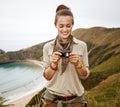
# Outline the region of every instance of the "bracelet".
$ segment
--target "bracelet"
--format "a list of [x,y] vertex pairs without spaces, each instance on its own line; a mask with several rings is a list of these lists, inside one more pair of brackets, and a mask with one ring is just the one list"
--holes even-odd
[[52,63],[50,63],[50,67],[51,69],[56,71],[58,68],[57,64],[55,68],[52,66]]
[[83,66],[82,62],[78,62],[80,63],[76,66],[77,69],[81,69]]

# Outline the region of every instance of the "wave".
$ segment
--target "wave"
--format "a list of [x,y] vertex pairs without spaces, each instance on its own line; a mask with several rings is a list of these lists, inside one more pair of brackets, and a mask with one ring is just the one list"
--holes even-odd
[[21,62],[23,63],[18,62],[20,63],[13,63],[2,65],[0,65],[0,79],[1,77],[0,85],[0,96],[4,97],[5,98],[10,101],[14,99],[14,100],[23,96],[27,94],[37,90],[44,86],[45,86],[45,82],[46,82],[42,76],[43,72],[43,71],[42,67],[38,66],[37,67],[35,63],[31,63],[33,64],[26,62],[28,63]]
[[35,92],[40,92],[44,87],[47,82],[45,79],[42,83],[42,84],[37,85],[37,86],[30,90],[26,92],[23,92],[15,94],[11,96],[6,97],[7,102],[5,102],[5,104],[9,104],[9,103],[17,100],[22,98]]
[[[7,92],[11,93],[9,92],[14,91],[20,88],[24,88],[22,87],[27,88],[29,88],[27,87],[31,84],[36,84],[34,83],[39,84],[36,82],[40,81],[40,78],[42,77],[38,76],[37,78],[31,81],[29,81],[29,82],[22,85],[19,85],[17,88],[16,86],[9,89],[5,90],[2,92],[0,93],[2,94],[6,94]],[[42,81],[41,80],[41,82],[42,82]]]

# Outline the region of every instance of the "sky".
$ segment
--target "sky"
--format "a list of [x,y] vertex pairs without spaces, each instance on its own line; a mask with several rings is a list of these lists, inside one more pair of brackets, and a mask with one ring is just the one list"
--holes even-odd
[[54,25],[54,20],[56,7],[60,4],[64,4],[71,8],[72,13],[73,12],[75,24],[74,25],[73,30],[79,28],[88,28],[97,26],[101,26],[105,27],[112,28],[120,27],[120,0],[58,0],[42,0],[44,1],[38,0],[0,0],[0,49],[1,49],[7,52],[10,51],[17,51],[21,49],[27,48],[51,39],[55,38],[57,34],[57,31]]

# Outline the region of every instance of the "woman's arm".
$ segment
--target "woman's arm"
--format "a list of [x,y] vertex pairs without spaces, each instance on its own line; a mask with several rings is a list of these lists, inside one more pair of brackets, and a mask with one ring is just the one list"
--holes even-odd
[[71,53],[69,58],[70,62],[74,64],[75,68],[77,71],[80,77],[81,76],[86,76],[87,75],[87,71],[86,66],[85,68],[79,58],[79,55]]
[[51,60],[48,68],[47,69],[46,68],[44,72],[44,76],[47,80],[51,80],[55,73],[58,69],[58,61],[59,63],[61,53],[59,52],[53,52]]

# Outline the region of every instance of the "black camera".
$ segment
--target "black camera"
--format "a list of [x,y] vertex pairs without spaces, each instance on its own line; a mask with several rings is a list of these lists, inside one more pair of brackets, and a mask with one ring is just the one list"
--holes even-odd
[[58,51],[62,54],[61,57],[68,58],[70,54],[71,51],[69,50],[60,50]]

